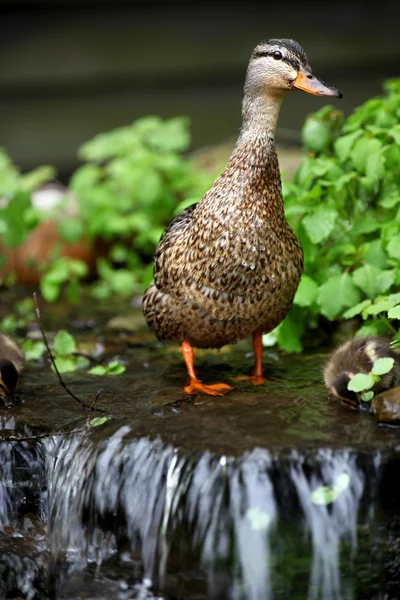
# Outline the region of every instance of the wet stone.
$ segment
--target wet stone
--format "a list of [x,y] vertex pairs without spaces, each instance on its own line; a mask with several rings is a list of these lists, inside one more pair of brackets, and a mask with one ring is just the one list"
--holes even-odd
[[375,396],[371,402],[371,411],[376,414],[379,422],[398,425],[400,426],[400,387],[396,387],[385,391]]

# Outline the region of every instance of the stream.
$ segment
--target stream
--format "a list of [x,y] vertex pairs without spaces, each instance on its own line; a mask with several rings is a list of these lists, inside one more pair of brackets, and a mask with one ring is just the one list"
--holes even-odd
[[[225,398],[189,397],[182,391],[186,374],[178,347],[171,345],[162,346],[149,334],[137,307],[126,309],[115,319],[115,306],[93,317],[88,306],[78,308],[49,307],[45,319],[46,331],[56,331],[60,316],[87,354],[119,359],[127,368],[121,376],[92,377],[83,370],[63,375],[68,388],[88,404],[105,412],[88,413],[60,386],[46,359],[26,366],[15,405],[0,408],[1,451],[0,492],[0,598],[39,600],[201,600],[392,600],[400,598],[400,488],[397,483],[400,466],[400,429],[379,424],[371,413],[351,411],[326,395],[321,373],[330,348],[316,348],[302,355],[288,355],[266,347],[263,358],[267,375],[273,379],[258,389],[242,382]],[[252,361],[250,339],[214,352],[199,351],[195,362],[203,381],[230,380],[249,369]],[[89,421],[106,413],[108,420],[94,427]]]

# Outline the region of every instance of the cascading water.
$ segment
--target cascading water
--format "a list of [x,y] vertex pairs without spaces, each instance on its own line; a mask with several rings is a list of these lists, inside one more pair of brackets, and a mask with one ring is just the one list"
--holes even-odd
[[[346,450],[321,450],[308,455],[293,452],[287,456],[272,455],[264,449],[254,449],[237,458],[183,452],[156,439],[131,439],[129,426],[122,426],[107,439],[96,443],[92,436],[67,436],[54,446],[48,474],[50,485],[49,533],[51,554],[58,565],[64,557],[69,566],[65,578],[94,561],[98,565],[128,545],[132,555],[142,557],[144,589],[152,586],[166,597],[181,597],[172,592],[175,571],[190,572],[203,582],[203,592],[207,598],[225,598],[253,600],[270,600],[282,598],[301,598],[334,600],[355,598],[354,576],[342,577],[341,548],[349,546],[348,561],[355,555],[362,500],[372,483],[376,487],[376,457],[359,462],[356,454]],[[280,576],[287,556],[295,548],[298,559],[309,554],[307,567],[291,582],[289,576]],[[296,589],[306,577],[306,591],[296,596]]]
[[[46,499],[43,491],[45,487],[44,468],[44,453],[41,445],[29,439],[31,432],[25,427],[15,435],[16,423],[14,418],[0,418],[0,428],[3,438],[0,445],[0,597],[5,599],[12,590],[18,590],[26,600],[44,598],[42,584],[46,576],[45,556],[46,550],[43,543],[44,533],[37,532],[45,521]],[[34,528],[33,521],[39,523],[39,528],[35,530],[35,539],[30,535]]]

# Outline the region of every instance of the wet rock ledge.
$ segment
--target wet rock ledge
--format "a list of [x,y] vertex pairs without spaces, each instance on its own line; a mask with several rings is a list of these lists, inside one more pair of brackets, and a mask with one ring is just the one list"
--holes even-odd
[[[275,378],[259,389],[237,382],[237,388],[225,398],[187,397],[181,389],[186,373],[177,347],[161,347],[147,332],[137,308],[110,322],[111,310],[93,318],[81,308],[79,314],[71,310],[66,323],[86,349],[103,346],[102,358],[118,357],[128,369],[119,377],[95,377],[79,371],[65,376],[66,385],[89,405],[101,390],[95,407],[106,412],[88,414],[62,388],[46,363],[28,365],[21,383],[19,403],[0,410],[1,429],[0,516],[0,598],[51,599],[214,599],[273,600],[398,598],[400,582],[400,491],[396,483],[400,458],[399,429],[378,425],[374,415],[347,410],[326,396],[320,373],[327,349],[293,357],[265,349],[264,360],[269,375]],[[197,370],[204,381],[229,380],[251,367],[250,343],[246,341],[218,352],[198,352]],[[60,315],[48,313],[45,329],[52,330]],[[108,415],[103,425],[90,426],[91,418]]]

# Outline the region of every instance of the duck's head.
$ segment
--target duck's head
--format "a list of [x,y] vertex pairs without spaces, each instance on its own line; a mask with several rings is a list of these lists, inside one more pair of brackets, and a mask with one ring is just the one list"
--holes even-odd
[[305,53],[301,46],[296,41],[289,39],[272,39],[257,45],[252,54],[249,64],[246,83],[248,90],[261,90],[271,95],[281,96],[286,91],[297,89],[319,96],[329,96],[342,98],[343,94],[335,88],[328,86],[314,76]]
[[4,398],[9,394],[13,393],[17,385],[18,379],[18,372],[16,367],[13,362],[7,359],[0,359],[0,398]]

